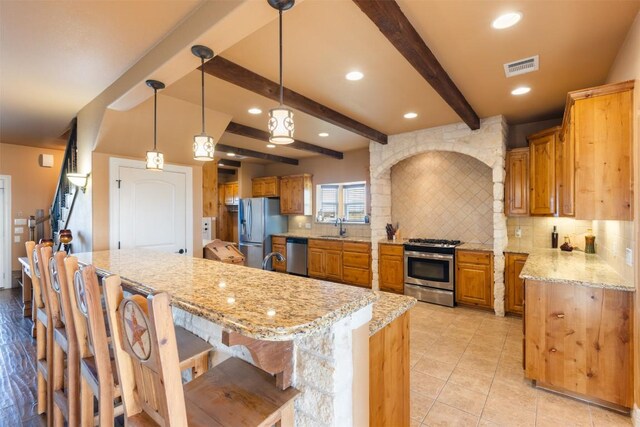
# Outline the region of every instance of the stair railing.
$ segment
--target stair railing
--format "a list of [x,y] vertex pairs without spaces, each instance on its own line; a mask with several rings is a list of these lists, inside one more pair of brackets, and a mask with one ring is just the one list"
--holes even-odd
[[[58,237],[60,230],[67,228],[75,202],[77,195],[77,191],[67,178],[67,173],[72,172],[77,172],[77,117],[70,122],[70,130],[67,144],[64,155],[60,173],[52,204],[50,210],[50,216],[52,237],[60,249],[61,244]],[[65,217],[63,214],[65,209],[68,210]]]

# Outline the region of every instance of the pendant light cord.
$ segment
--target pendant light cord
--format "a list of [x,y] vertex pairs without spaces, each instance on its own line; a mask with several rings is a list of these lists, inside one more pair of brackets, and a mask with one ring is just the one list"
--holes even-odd
[[158,89],[154,88],[154,151],[157,151],[156,147],[157,133],[157,90]]
[[280,60],[279,58],[279,63],[280,71],[279,69],[280,85],[280,105],[283,106],[283,46],[282,27],[283,29],[282,22],[282,16],[283,12],[282,9],[279,9],[279,54]]
[[205,133],[205,109],[204,105],[205,99],[205,95],[204,74],[204,57],[201,57],[201,86],[202,108],[202,135],[206,134]]

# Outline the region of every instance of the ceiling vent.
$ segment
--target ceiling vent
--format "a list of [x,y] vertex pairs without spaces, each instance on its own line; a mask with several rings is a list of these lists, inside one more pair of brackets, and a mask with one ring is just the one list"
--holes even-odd
[[507,78],[539,70],[539,57],[540,56],[536,55],[531,57],[504,64],[504,68],[505,74]]

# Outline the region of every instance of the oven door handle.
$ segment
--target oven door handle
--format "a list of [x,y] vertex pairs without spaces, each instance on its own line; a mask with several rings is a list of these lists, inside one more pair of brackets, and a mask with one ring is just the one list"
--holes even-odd
[[405,257],[412,257],[430,259],[434,259],[453,260],[453,255],[442,254],[434,253],[429,253],[410,251],[405,251]]

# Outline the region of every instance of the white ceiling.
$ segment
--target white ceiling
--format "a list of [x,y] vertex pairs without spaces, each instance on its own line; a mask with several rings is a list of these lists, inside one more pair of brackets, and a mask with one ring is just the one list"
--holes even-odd
[[120,76],[197,7],[203,0],[105,1],[12,1],[0,0],[0,141],[28,145],[44,145],[42,140],[61,136],[76,113]]

